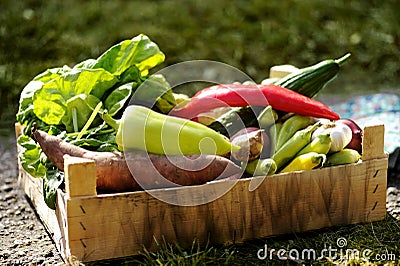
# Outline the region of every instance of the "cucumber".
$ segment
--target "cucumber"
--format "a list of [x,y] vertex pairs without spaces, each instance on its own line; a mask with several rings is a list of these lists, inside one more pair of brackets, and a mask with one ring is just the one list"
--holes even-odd
[[302,68],[278,80],[274,84],[300,93],[311,98],[317,95],[320,90],[325,87],[325,85],[335,78],[344,62],[352,55],[348,53],[338,59],[332,59],[324,60],[314,65],[308,67]]

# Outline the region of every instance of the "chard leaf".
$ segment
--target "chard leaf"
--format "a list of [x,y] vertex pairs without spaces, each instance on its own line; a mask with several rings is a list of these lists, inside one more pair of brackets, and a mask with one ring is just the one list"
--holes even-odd
[[60,187],[64,180],[64,173],[57,169],[49,169],[46,173],[45,177],[43,179],[43,192],[44,200],[48,207],[52,209],[56,209],[56,201],[57,189]]
[[16,116],[17,121],[22,125],[24,125],[29,122],[32,122],[32,120],[38,120],[34,113],[33,98],[36,91],[42,89],[44,83],[46,83],[56,78],[71,70],[68,66],[64,66],[60,68],[55,68],[49,69],[38,75],[31,81],[25,86],[21,93],[19,103],[19,107]]
[[168,113],[176,105],[176,101],[171,88],[169,84],[163,75],[159,74],[155,74],[150,76],[142,83],[136,88],[132,97],[132,103],[138,103],[146,106],[150,108],[155,106],[163,113]]
[[59,90],[65,99],[68,99],[74,96],[82,93],[87,94],[91,94],[99,98],[101,98],[105,92],[118,82],[118,80],[115,76],[108,72],[103,69],[74,69],[51,81],[45,84],[44,87],[48,89],[54,89]]
[[89,136],[86,138],[70,140],[70,144],[71,143],[77,146],[85,148],[85,149],[101,151],[118,151],[118,147],[115,141],[115,134],[110,133],[112,134],[101,134],[93,136]]
[[33,96],[36,91],[41,89],[44,82],[32,80],[24,88],[21,93],[19,101],[19,107],[16,116],[17,121],[22,125],[26,124],[30,119],[33,115]]
[[142,78],[138,68],[136,66],[132,65],[132,66],[126,69],[119,77],[120,79],[119,84],[133,83],[137,83],[141,81],[141,77]]
[[[79,94],[71,98],[66,101],[66,114],[67,115],[63,116],[62,122],[65,126],[67,132],[76,132],[82,129],[91,115],[96,106],[100,101],[98,98],[92,95],[83,94]],[[98,120],[92,123],[94,125],[98,125],[101,120],[97,119]],[[73,114],[75,108],[76,117],[75,119]],[[76,122],[77,127],[75,131],[74,124]]]
[[46,83],[53,79],[54,79],[62,75],[71,71],[71,68],[65,65],[62,67],[52,68],[47,70],[40,74],[36,76],[33,80],[38,81],[42,81],[40,82]]
[[93,67],[97,64],[97,60],[95,59],[88,59],[86,60],[85,60],[77,64],[72,68],[77,69],[92,69],[96,67]]
[[129,84],[125,84],[113,90],[104,102],[105,108],[111,116],[114,116],[117,112],[123,108],[125,104],[129,99],[131,95],[132,91],[132,85],[131,83]]
[[46,89],[42,88],[43,89],[37,91],[34,95],[33,100],[33,110],[35,115],[40,119],[46,123],[54,125],[59,125],[66,111],[66,103],[64,98],[61,93],[57,90]]
[[97,63],[92,68],[102,68],[115,75],[119,76],[131,66],[134,65],[139,69],[142,76],[148,75],[148,70],[156,66],[165,60],[165,55],[160,51],[159,47],[145,35],[141,34],[129,40],[125,40],[111,47],[97,59]]
[[44,83],[42,87],[34,92],[33,99],[34,112],[37,117],[48,124],[59,125],[63,119],[68,120],[73,119],[70,117],[64,118],[65,115],[69,115],[67,103],[68,100],[76,95],[83,94],[87,95],[91,93],[98,98],[102,96],[104,92],[116,84],[118,80],[112,75],[106,71],[101,69],[75,69],[53,79],[46,83]]
[[21,150],[18,155],[21,165],[26,172],[32,176],[37,178],[41,178],[45,175],[46,171],[46,166],[43,162],[43,156],[44,156],[40,147],[33,139],[26,135],[21,135],[18,139],[17,143],[21,146]]

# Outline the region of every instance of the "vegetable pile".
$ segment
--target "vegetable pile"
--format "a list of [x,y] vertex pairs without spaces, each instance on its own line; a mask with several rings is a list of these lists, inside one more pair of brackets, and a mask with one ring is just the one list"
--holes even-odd
[[163,76],[159,74],[150,75],[149,71],[164,61],[165,56],[154,42],[142,34],[130,40],[123,41],[113,46],[95,59],[88,59],[72,67],[64,66],[47,70],[33,78],[22,91],[16,120],[24,129],[18,139],[20,164],[32,177],[43,178],[45,203],[51,208],[55,209],[55,197],[57,189],[63,187],[64,175],[64,155],[92,159],[96,162],[97,188],[99,192],[106,191],[117,192],[203,184],[218,179],[233,179],[310,169],[341,164],[354,163],[360,160],[362,131],[353,121],[342,119],[327,106],[313,98],[330,81],[338,75],[341,65],[349,58],[349,53],[338,60],[325,60],[314,65],[300,69],[279,78],[271,76],[260,84],[249,83],[222,84],[200,89],[191,97],[184,95],[185,100],[181,101]]

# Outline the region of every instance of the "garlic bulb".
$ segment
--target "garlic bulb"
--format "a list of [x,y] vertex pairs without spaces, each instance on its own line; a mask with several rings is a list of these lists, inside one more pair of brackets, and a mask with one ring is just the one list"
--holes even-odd
[[349,144],[352,138],[352,131],[350,127],[344,124],[331,122],[325,122],[318,128],[313,132],[312,139],[319,135],[329,133],[331,138],[331,145],[330,152],[336,152],[341,150]]

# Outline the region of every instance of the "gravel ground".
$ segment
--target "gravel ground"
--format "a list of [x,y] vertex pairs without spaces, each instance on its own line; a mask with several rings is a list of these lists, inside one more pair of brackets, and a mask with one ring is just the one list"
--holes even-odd
[[17,180],[18,175],[17,164],[17,156],[15,140],[6,140],[2,139],[0,143],[0,239],[0,264],[5,265],[63,265],[63,261],[50,237],[47,233],[43,225],[25,196],[23,191],[18,187]]
[[[0,264],[5,265],[64,265],[63,261],[55,246],[23,192],[18,186],[17,181],[18,172],[17,167],[17,156],[15,143],[15,139],[2,139],[0,142],[0,243]],[[387,200],[387,208],[389,213],[398,218],[400,217],[400,176],[388,179]]]

